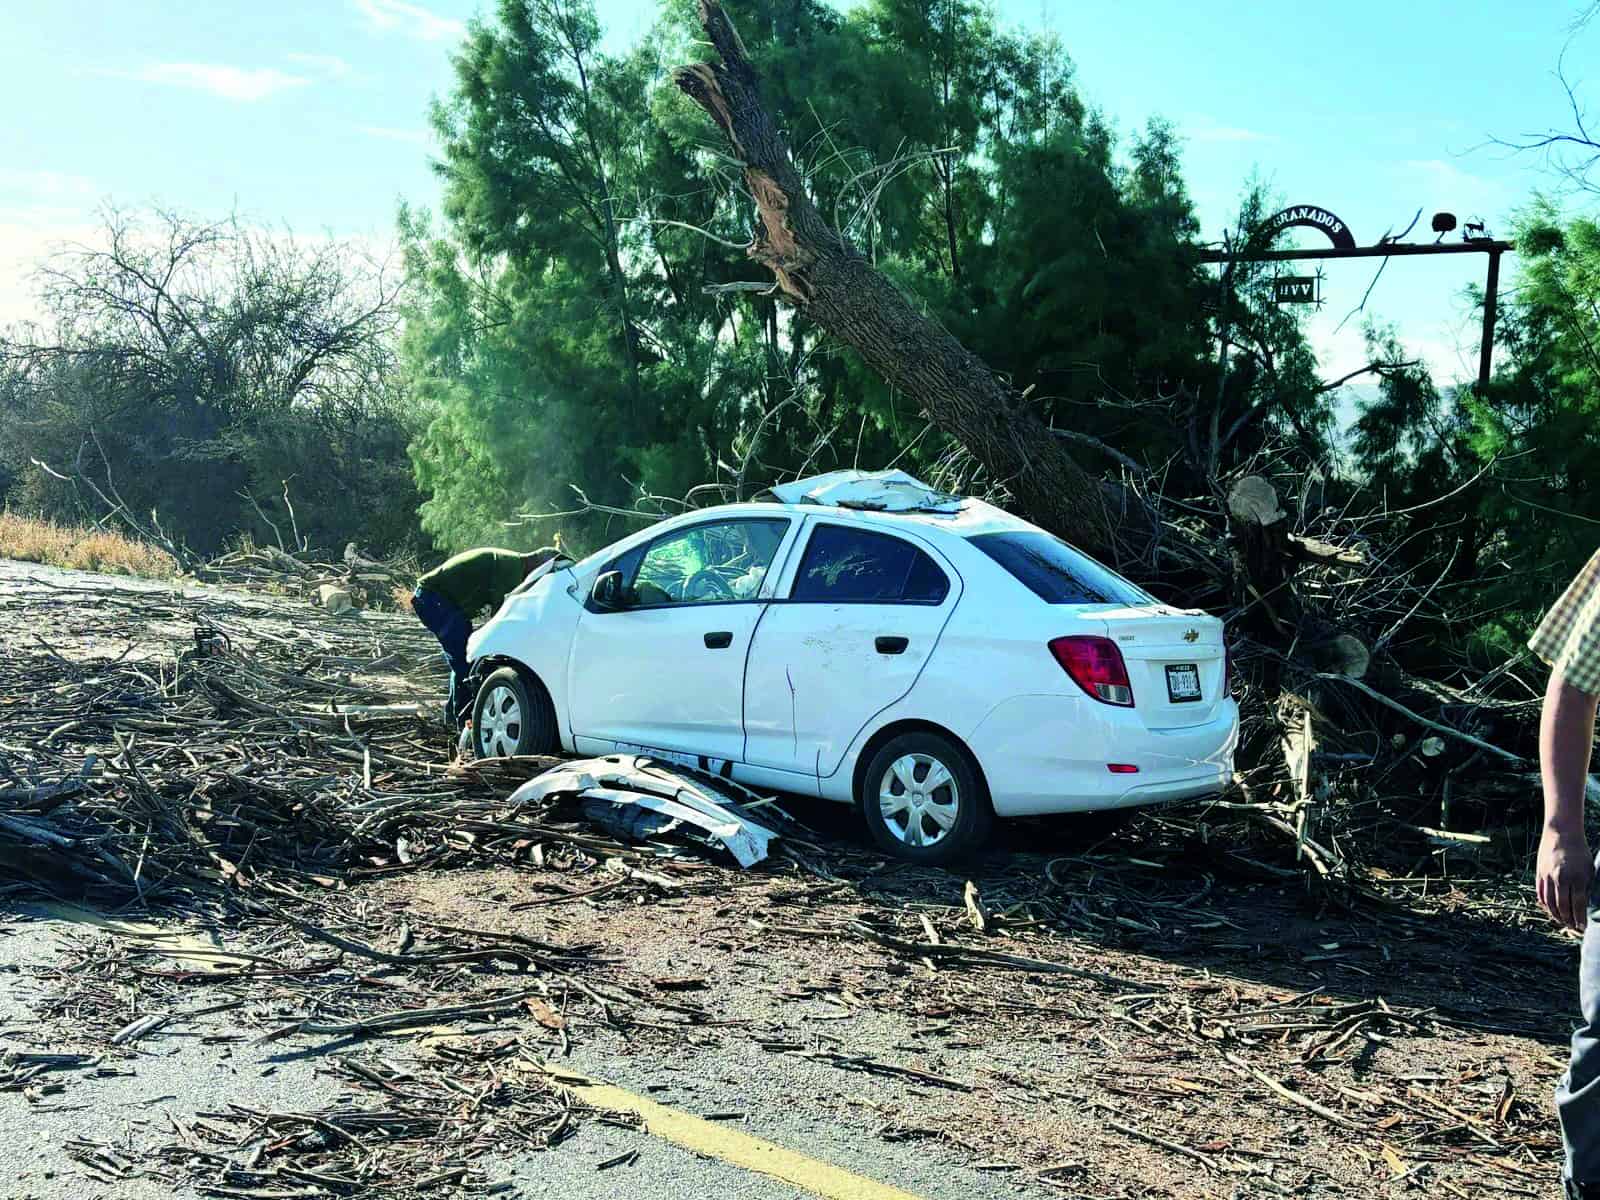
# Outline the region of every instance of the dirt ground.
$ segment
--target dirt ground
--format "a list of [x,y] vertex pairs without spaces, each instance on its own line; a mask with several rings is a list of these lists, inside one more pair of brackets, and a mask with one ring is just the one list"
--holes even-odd
[[[1557,1195],[1558,1146],[1548,1100],[1572,1025],[1576,946],[1533,913],[1519,881],[1416,876],[1382,881],[1387,900],[1346,904],[1242,860],[1157,814],[1099,841],[1070,820],[1011,826],[985,861],[962,873],[908,869],[873,853],[849,813],[788,800],[791,813],[817,831],[812,845],[747,872],[690,857],[629,875],[594,855],[524,856],[523,863],[383,875],[348,893],[367,921],[398,932],[432,923],[499,931],[583,951],[594,979],[641,999],[641,1013],[618,1023],[576,1013],[548,1031],[525,1019],[554,1062],[919,1195],[1146,1197]],[[61,1009],[50,937],[115,938],[30,907],[33,897],[12,888],[13,915],[0,921],[0,974],[11,979],[0,1048],[72,1043],[73,1011]],[[767,1197],[813,1193],[696,1174],[714,1165],[654,1145],[645,1131],[645,1152],[601,1178],[581,1149],[557,1145],[544,1159],[581,1161],[584,1180],[534,1172],[519,1194],[610,1194],[666,1198],[696,1188]],[[51,634],[49,654],[92,657],[131,653],[158,663],[193,634],[183,621],[142,629],[133,647],[95,636],[97,598],[88,593]],[[56,1100],[0,1089],[0,1131],[54,1130]],[[282,638],[302,616],[291,601],[230,604],[234,628]],[[11,1195],[63,1196],[74,1165],[40,1160]],[[207,1018],[211,1037],[255,1032],[269,1014],[248,1009]],[[2,622],[0,652],[38,655],[37,631]],[[42,578],[39,569],[0,564],[0,619],[6,591]],[[68,1093],[89,1126],[103,1089],[88,1079]],[[319,1052],[309,1045],[296,1060],[315,1074]],[[415,681],[396,680],[397,699],[416,695]],[[382,624],[349,626],[356,641]],[[205,1052],[172,1040],[171,1055]],[[54,573],[42,587],[78,586]]]
[[[1203,878],[1117,868],[1109,919],[1021,929],[982,940],[987,947],[1108,977],[1105,981],[1026,970],[914,965],[853,933],[852,919],[891,905],[927,915],[942,936],[971,943],[973,931],[958,901],[897,888],[893,871],[813,897],[782,880],[760,878],[624,909],[584,900],[551,906],[547,889],[521,875],[479,871],[386,884],[385,904],[459,923],[498,925],[547,940],[596,945],[635,986],[690,979],[703,1020],[692,1037],[669,1036],[662,1047],[610,1041],[630,1078],[649,1079],[668,1049],[677,1070],[715,1075],[730,1057],[816,1122],[856,1125],[866,1137],[939,1140],[991,1168],[1049,1180],[1079,1195],[1420,1194],[1549,1194],[1555,1152],[1547,1100],[1570,1025],[1559,1004],[1569,986],[1570,948],[1469,918],[1322,913],[1286,887],[1222,885],[1197,904]],[[948,1084],[864,1089],[860,1057],[941,1077]],[[819,1090],[784,1086],[790,1062],[831,1061],[836,1075]],[[1352,1027],[1350,1015],[1389,1009],[1403,1015],[1376,1019],[1332,1050],[1327,1033]],[[1050,860],[1013,853],[1004,877]]]

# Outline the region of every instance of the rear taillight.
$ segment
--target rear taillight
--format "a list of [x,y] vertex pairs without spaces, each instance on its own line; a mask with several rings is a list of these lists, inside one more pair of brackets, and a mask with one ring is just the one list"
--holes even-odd
[[1048,645],[1053,656],[1070,677],[1092,698],[1111,705],[1131,707],[1134,703],[1130,680],[1123,657],[1117,645],[1108,638],[1092,636],[1072,636],[1054,639]]

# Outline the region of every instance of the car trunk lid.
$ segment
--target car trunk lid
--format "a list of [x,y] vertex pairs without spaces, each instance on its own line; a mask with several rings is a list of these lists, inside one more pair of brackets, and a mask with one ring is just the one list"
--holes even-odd
[[1203,724],[1213,720],[1226,693],[1226,669],[1222,621],[1214,616],[1158,605],[1150,606],[1093,608],[1082,614],[1105,623],[1107,635],[1119,649],[1126,664],[1136,710],[1151,729],[1176,728]]

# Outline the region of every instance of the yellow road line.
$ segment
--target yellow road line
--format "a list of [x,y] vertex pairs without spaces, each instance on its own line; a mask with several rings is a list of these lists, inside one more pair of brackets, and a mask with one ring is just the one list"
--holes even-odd
[[[724,1123],[710,1121],[679,1111],[627,1090],[545,1066],[546,1073],[585,1102],[598,1108],[634,1113],[643,1119],[647,1133],[687,1150],[792,1184],[824,1200],[922,1200],[916,1195],[775,1144]],[[230,959],[224,950],[178,930],[115,918],[70,903],[54,902],[40,906],[57,919],[90,925],[113,933],[143,940],[174,959],[195,958],[217,967],[245,961]],[[462,1030],[446,1026],[423,1031],[431,1041],[466,1035]]]
[[824,1200],[921,1200],[915,1195],[786,1148],[723,1123],[709,1121],[666,1106],[622,1088],[547,1068],[554,1079],[587,1103],[597,1107],[634,1113],[643,1118],[648,1133],[699,1155],[711,1157],[743,1169],[767,1175],[807,1191]]

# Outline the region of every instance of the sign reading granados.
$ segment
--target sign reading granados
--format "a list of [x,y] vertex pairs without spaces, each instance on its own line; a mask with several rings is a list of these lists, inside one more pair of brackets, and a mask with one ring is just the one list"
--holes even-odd
[[1295,226],[1304,226],[1321,231],[1335,247],[1342,249],[1355,249],[1356,243],[1346,224],[1329,210],[1314,206],[1294,206],[1278,212],[1261,223],[1252,239],[1253,244],[1267,246],[1285,229]]

